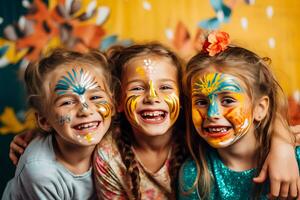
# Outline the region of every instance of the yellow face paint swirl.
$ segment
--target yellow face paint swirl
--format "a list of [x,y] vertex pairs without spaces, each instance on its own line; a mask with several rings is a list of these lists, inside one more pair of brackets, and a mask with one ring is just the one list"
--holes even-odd
[[112,110],[111,109],[111,105],[106,101],[102,101],[98,103],[97,102],[96,106],[98,109],[98,111],[103,118],[106,118],[111,115]]
[[139,100],[140,96],[138,95],[133,95],[127,98],[126,103],[125,102],[126,107],[125,112],[128,117],[137,124],[138,124],[138,120],[136,115],[135,112],[138,100]]
[[170,119],[172,124],[177,120],[179,113],[180,109],[179,96],[174,93],[170,94],[172,95],[166,95],[164,98],[164,100],[167,104],[169,108],[170,115]]

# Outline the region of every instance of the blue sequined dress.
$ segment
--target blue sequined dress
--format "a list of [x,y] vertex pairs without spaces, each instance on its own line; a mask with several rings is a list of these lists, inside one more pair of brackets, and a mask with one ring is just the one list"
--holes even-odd
[[[209,199],[223,200],[242,199],[252,199],[252,193],[254,184],[252,180],[256,173],[256,169],[251,169],[244,171],[237,172],[230,169],[223,163],[215,150],[208,153],[208,164],[210,171],[213,176],[215,180],[212,187]],[[179,190],[178,199],[183,200],[196,200],[200,199],[197,188],[192,189],[194,190],[189,191],[192,187],[197,174],[196,163],[190,159],[185,162],[181,168],[179,176]],[[269,191],[269,185],[265,183],[260,199],[267,199],[267,195]],[[300,163],[300,147],[296,147],[296,155],[299,166]]]

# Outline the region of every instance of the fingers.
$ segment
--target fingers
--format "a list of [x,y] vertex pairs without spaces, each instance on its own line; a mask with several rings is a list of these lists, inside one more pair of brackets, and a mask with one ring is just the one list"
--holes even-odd
[[280,190],[280,194],[278,195],[282,198],[287,198],[289,194],[289,190],[290,184],[287,182],[283,182],[281,185]]
[[33,139],[34,135],[34,131],[29,131],[25,134],[24,141],[28,143],[29,142]]
[[264,164],[258,176],[254,178],[253,179],[254,182],[257,183],[262,183],[266,180],[268,172],[267,164]]
[[292,126],[290,127],[293,133],[297,134],[300,133],[300,125],[294,125],[296,126]]
[[292,183],[286,182],[284,182],[280,183],[279,181],[275,182],[276,181],[273,181],[273,185],[271,186],[271,190],[269,196],[268,194],[268,199],[300,199],[299,195],[300,193],[300,180],[296,179],[298,180]]
[[[13,142],[12,140],[11,145],[14,144],[21,147],[26,148],[27,144],[27,142],[20,136],[16,135],[13,139]],[[13,148],[12,145],[11,148]]]
[[280,185],[280,181],[273,180],[271,181],[272,185],[271,183],[270,195],[270,199],[271,199],[275,198],[279,196],[280,189],[281,183]]
[[297,185],[297,181],[293,182],[295,183],[290,184],[289,193],[289,195],[288,196],[292,198],[296,198],[298,193]]
[[9,153],[9,157],[11,161],[12,161],[14,165],[17,165],[18,161],[18,157],[17,157],[15,152],[14,152],[10,149]]
[[21,154],[25,151],[24,150],[23,146],[20,146],[13,142],[10,144],[10,149],[11,151],[16,153]]

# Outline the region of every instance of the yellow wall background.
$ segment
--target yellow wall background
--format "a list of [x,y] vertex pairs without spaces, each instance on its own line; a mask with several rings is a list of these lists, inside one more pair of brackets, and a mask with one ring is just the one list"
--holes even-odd
[[[272,58],[272,66],[275,73],[286,93],[290,95],[294,91],[300,89],[300,81],[299,77],[300,73],[300,40],[298,37],[300,34],[300,1],[294,0],[268,0],[252,1],[252,4],[247,4],[241,0],[228,0],[224,3],[233,4],[232,15],[229,23],[223,23],[219,29],[229,32],[234,43],[242,45],[256,52],[260,55]],[[210,0],[114,0],[103,0],[101,4],[110,8],[110,15],[104,27],[108,34],[115,34],[124,39],[132,39],[138,42],[155,40],[160,41],[166,44],[171,44],[165,33],[167,29],[173,31],[179,21],[183,22],[187,27],[192,35],[196,32],[198,22],[216,15],[209,1]],[[242,17],[248,19],[248,25],[247,29],[242,29],[241,22]],[[269,18],[266,11],[269,6],[273,9],[273,16]],[[275,47],[271,48],[268,42],[271,37],[275,42]]]

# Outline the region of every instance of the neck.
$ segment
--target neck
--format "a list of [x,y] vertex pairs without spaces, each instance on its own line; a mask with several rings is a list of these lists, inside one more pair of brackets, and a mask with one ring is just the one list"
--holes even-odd
[[91,167],[92,155],[95,148],[95,145],[89,146],[81,146],[69,143],[66,142],[58,138],[61,137],[56,134],[55,137],[54,143],[56,158],[58,162],[59,162],[65,167],[73,173],[76,174],[81,174],[87,172],[90,168]]
[[257,143],[255,137],[253,128],[247,132],[244,136],[234,143],[228,147],[222,148],[217,149],[218,152],[222,160],[226,166],[235,171],[243,171],[251,169],[257,167],[256,165],[257,161],[256,157]]
[[134,131],[133,130],[135,142],[133,144],[135,149],[138,150],[151,151],[160,152],[165,150],[169,150],[170,146],[171,146],[172,136],[172,130],[169,130],[168,132],[162,135],[156,136],[150,136],[138,133],[137,133]]

